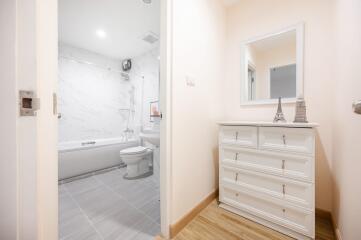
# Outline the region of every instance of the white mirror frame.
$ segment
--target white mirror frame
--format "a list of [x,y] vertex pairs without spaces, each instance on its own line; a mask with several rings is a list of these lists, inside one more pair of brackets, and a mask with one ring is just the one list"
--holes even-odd
[[278,99],[264,99],[248,101],[248,88],[247,83],[248,65],[245,61],[245,56],[246,50],[245,46],[253,42],[265,39],[284,33],[291,31],[296,31],[296,98],[283,98],[281,103],[295,103],[297,96],[304,95],[304,78],[303,74],[304,68],[303,69],[304,61],[304,23],[300,23],[278,31],[268,34],[261,36],[256,37],[242,42],[241,47],[241,84],[241,106],[257,105],[274,104],[278,104]]

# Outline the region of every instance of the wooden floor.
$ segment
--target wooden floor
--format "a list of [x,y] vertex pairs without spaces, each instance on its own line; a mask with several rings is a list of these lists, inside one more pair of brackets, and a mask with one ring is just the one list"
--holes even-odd
[[[254,222],[234,214],[218,207],[217,202],[214,201],[206,208],[191,222],[173,239],[176,240],[271,240],[288,240],[293,239],[278,232],[265,227]],[[320,217],[316,217],[316,240],[335,240],[334,234],[331,221]]]

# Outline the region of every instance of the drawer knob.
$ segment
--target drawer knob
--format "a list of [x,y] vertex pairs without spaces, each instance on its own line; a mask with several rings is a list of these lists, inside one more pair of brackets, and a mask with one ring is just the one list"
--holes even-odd
[[235,180],[237,183],[238,179],[238,174],[240,173],[236,173]]
[[240,153],[236,153],[235,156],[235,160],[238,160],[238,154]]
[[283,134],[283,144],[286,145],[286,136],[287,135]]
[[286,193],[286,185],[284,183],[282,187],[283,187],[283,191],[282,189],[283,192],[283,195],[287,194]]
[[240,195],[237,193],[235,193],[235,196],[238,197]]
[[284,171],[285,167],[285,160],[282,160],[282,168]]
[[282,209],[283,213],[287,212],[286,211],[286,209]]
[[238,133],[237,131],[235,136],[236,142],[238,139]]

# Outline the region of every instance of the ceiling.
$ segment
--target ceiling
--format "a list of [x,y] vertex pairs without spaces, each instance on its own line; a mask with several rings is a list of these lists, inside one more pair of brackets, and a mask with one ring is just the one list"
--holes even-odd
[[142,38],[150,32],[158,36],[160,32],[160,0],[152,0],[152,4],[146,4],[141,0],[59,0],[59,41],[81,48],[111,57],[121,59],[137,56],[158,46],[159,40],[153,44],[143,41]]

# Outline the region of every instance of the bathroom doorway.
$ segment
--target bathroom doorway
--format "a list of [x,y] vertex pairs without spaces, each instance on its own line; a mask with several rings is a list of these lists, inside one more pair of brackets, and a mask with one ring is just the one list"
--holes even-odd
[[160,182],[162,168],[160,152],[162,139],[161,110],[162,101],[161,96],[160,57],[161,53],[160,36],[160,23],[161,7],[160,0],[118,0],[106,1],[58,0],[59,45],[58,60],[58,144],[59,188],[59,239],[152,239],[162,232],[167,235],[166,211],[165,194],[161,192],[162,187]]

